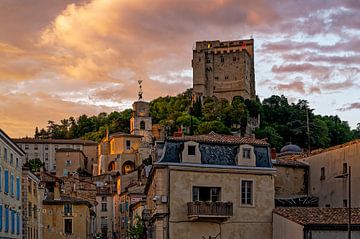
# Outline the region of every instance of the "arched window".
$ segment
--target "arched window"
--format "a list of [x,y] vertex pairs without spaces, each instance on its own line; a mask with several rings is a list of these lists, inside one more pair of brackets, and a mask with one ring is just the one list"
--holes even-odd
[[124,175],[134,171],[135,167],[135,164],[134,163],[130,161],[126,161],[122,166],[122,174]]
[[112,161],[108,166],[108,171],[112,171],[115,170],[115,162]]
[[140,123],[140,128],[141,130],[145,130],[145,123],[146,122],[142,121]]

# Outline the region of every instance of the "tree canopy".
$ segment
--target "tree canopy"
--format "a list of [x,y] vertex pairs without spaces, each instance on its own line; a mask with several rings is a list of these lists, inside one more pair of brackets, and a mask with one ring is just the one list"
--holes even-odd
[[[317,115],[306,100],[300,100],[296,103],[289,103],[287,97],[274,95],[261,101],[257,98],[253,100],[245,100],[240,97],[234,97],[232,103],[224,99],[206,98],[202,102],[198,101],[192,102],[192,88],[176,96],[159,97],[150,102],[150,113],[154,125],[158,123],[164,126],[169,136],[182,126],[186,134],[205,134],[213,131],[218,133],[227,134],[235,133],[244,135],[249,119],[260,117],[261,121],[260,127],[254,131],[257,138],[267,138],[272,147],[279,149],[288,143],[296,144],[306,149],[324,148],[347,142],[353,139],[360,138],[360,122],[357,128],[352,130],[347,122],[342,120],[336,115]],[[120,112],[102,113],[96,116],[81,115],[77,118],[70,117],[57,123],[49,119],[47,128],[39,129],[35,128],[35,138],[81,138],[99,141],[104,137],[106,129],[111,133],[120,131],[129,133],[131,109],[127,109]]]

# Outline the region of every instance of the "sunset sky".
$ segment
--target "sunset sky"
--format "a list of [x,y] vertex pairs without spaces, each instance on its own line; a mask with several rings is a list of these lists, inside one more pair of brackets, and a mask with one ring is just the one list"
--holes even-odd
[[55,0],[0,0],[0,127],[12,137],[33,136],[35,126],[45,127],[49,119],[57,121],[72,116],[126,109],[137,96],[137,80],[143,80],[144,97],[147,101],[160,96],[177,94],[192,86],[191,52],[196,40],[233,40],[254,37],[255,43],[256,92],[261,99],[276,94],[283,94],[293,102],[300,98],[308,100],[318,114],[337,114],[354,128],[360,120],[360,0],[247,0],[151,0],[89,0],[85,1]]

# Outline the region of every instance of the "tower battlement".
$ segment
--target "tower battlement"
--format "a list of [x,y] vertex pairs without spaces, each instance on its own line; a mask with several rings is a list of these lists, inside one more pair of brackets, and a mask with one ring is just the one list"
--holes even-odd
[[231,102],[234,96],[241,96],[246,99],[251,99],[255,98],[255,82],[254,59],[254,39],[248,39],[246,40],[222,41],[217,40],[213,41],[202,41],[196,42],[196,46],[193,50],[193,57],[192,61],[193,73],[193,90],[195,97],[202,99],[204,97],[210,97],[214,96],[218,98],[225,98]]

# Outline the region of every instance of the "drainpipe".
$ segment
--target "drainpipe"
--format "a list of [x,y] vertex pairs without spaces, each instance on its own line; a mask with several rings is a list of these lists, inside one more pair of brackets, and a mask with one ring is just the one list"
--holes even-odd
[[168,209],[167,220],[167,239],[170,239],[169,231],[171,230],[169,230],[170,224],[170,185],[171,183],[170,179],[171,181],[170,174],[170,169],[168,166],[167,170],[168,175],[168,179],[167,182],[168,180],[167,197],[167,205]]

